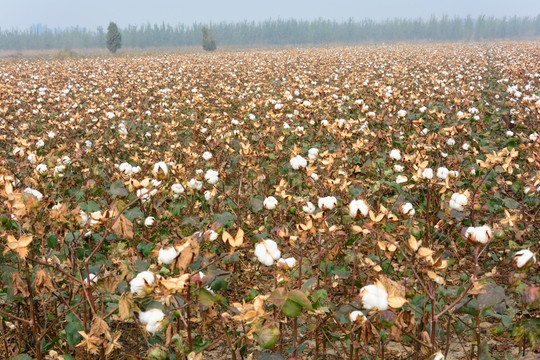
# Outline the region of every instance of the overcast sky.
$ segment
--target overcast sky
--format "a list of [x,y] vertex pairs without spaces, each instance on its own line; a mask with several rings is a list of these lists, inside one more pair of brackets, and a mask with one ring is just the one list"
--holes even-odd
[[414,18],[419,17],[428,18],[433,14],[439,16],[443,14],[475,17],[482,14],[499,17],[516,15],[521,16],[535,16],[540,13],[540,0],[332,0],[181,0],[0,0],[0,28],[4,30],[14,28],[25,29],[34,24],[42,24],[52,28],[63,28],[71,26],[80,26],[93,29],[100,25],[106,27],[110,21],[114,21],[121,27],[128,25],[140,25],[149,22],[153,24],[164,22],[173,25],[181,23],[189,25],[195,22],[209,22],[274,19],[281,18],[312,19],[321,18],[341,21],[351,18],[358,20],[369,18],[376,20],[398,17]]

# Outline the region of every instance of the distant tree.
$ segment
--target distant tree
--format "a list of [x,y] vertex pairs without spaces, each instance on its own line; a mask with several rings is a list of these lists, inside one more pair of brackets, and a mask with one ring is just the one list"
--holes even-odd
[[114,54],[121,46],[121,42],[122,40],[121,35],[117,26],[114,22],[110,22],[107,33],[106,40],[106,44],[109,51]]
[[204,50],[208,51],[212,51],[216,50],[216,43],[212,33],[207,27],[203,27],[202,30],[203,35],[202,46]]

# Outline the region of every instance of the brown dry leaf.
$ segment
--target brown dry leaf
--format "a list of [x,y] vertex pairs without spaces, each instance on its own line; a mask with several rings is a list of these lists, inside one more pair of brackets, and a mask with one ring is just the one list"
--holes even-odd
[[421,245],[421,241],[417,241],[415,237],[412,234],[409,238],[408,243],[408,247],[414,252],[416,252],[420,246]]
[[223,231],[222,238],[224,242],[224,243],[228,243],[233,247],[238,247],[242,245],[244,240],[244,231],[240,228],[239,228],[237,233],[234,238],[226,231]]
[[132,240],[134,235],[133,232],[133,226],[132,222],[127,219],[123,214],[121,214],[118,220],[113,224],[112,229],[115,234],[119,237],[125,239]]
[[35,285],[36,293],[38,296],[42,296],[44,294],[48,294],[53,293],[55,289],[53,285],[50,277],[45,271],[41,269],[41,270],[37,271],[35,279]]
[[18,273],[13,273],[12,276],[12,283],[13,293],[14,295],[21,294],[23,297],[27,297],[31,295],[30,294],[25,282],[23,280],[20,274]]
[[202,352],[197,354],[194,352],[192,352],[188,354],[188,360],[203,360]]
[[418,254],[423,257],[427,257],[431,256],[434,252],[434,251],[428,248],[424,247],[420,247],[418,250]]
[[180,273],[184,273],[189,266],[190,266],[192,261],[198,256],[199,252],[199,245],[195,237],[192,236],[187,238],[186,242],[178,247],[176,249],[179,254],[175,261],[175,266],[179,269]]
[[133,294],[130,292],[124,292],[121,296],[118,303],[119,305],[119,315],[121,320],[125,321],[132,318],[135,310],[138,310],[137,306],[136,306],[133,298]]
[[102,336],[100,335],[110,334],[110,328],[106,321],[101,318],[97,316],[95,316],[92,321],[90,332],[93,335]]
[[8,241],[6,249],[4,251],[4,255],[10,250],[14,251],[24,260],[28,254],[27,246],[31,243],[33,239],[33,235],[24,235],[17,241],[14,236],[8,234],[7,239]]
[[180,292],[185,288],[190,277],[190,274],[183,274],[182,276],[170,278],[160,280],[160,284],[164,286],[167,291],[172,293],[179,292]]
[[83,340],[76,346],[79,347],[86,347],[86,350],[92,354],[97,354],[99,349],[98,345],[102,342],[100,338],[95,336],[91,333],[89,334],[84,331],[78,331],[78,332],[83,338]]

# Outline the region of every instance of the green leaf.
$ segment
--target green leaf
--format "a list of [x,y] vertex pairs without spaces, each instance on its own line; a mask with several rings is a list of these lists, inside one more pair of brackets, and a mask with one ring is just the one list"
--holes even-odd
[[509,209],[516,209],[520,207],[520,203],[515,200],[510,198],[505,198],[503,201],[504,205]]
[[150,265],[145,261],[141,260],[137,259],[139,260],[135,260],[133,267],[137,272],[139,272],[146,271],[149,267]]
[[211,292],[204,288],[201,288],[199,291],[199,299],[202,304],[209,307],[213,305],[215,301],[215,295],[211,293]]
[[32,357],[28,356],[30,355],[24,354],[20,354],[15,357],[11,359],[15,360],[32,360]]
[[298,304],[304,308],[311,311],[313,310],[312,304],[308,298],[301,290],[296,289],[291,291],[290,291],[287,297],[287,299],[292,301]]
[[540,318],[534,318],[517,325],[516,324],[511,334],[515,337],[515,341],[520,341],[524,338],[527,338],[532,348],[535,348],[539,342],[540,338]]
[[111,184],[109,192],[113,195],[123,197],[128,195],[128,193],[127,189],[123,187],[123,181],[121,180],[117,180]]
[[481,342],[480,346],[480,350],[478,358],[478,360],[493,360],[489,353],[489,347],[487,343],[487,342],[483,341],[485,342]]
[[252,211],[256,213],[263,209],[263,199],[259,196],[253,196],[250,201],[250,205],[252,209]]
[[130,209],[124,212],[124,216],[129,220],[132,222],[136,219],[138,218],[142,218],[144,215],[142,211],[139,208],[135,207],[137,208]]
[[68,344],[70,348],[74,348],[78,344],[79,344],[83,337],[79,333],[79,331],[83,331],[84,329],[82,324],[76,316],[70,313],[66,317],[67,324],[65,329],[66,333],[66,337]]
[[504,301],[505,297],[505,293],[504,288],[493,283],[484,286],[485,292],[477,296],[478,305],[478,309],[482,310],[495,305]]

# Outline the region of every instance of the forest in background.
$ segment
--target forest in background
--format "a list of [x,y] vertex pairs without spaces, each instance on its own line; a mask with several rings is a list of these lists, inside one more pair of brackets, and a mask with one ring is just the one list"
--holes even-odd
[[[286,20],[279,19],[275,20],[213,23],[209,24],[197,23],[190,25],[149,24],[137,26],[131,25],[120,29],[123,48],[171,47],[200,46],[203,27],[208,26],[215,36],[218,46],[270,46],[343,43],[349,44],[412,41],[475,41],[497,39],[528,39],[540,36],[540,13],[534,17],[509,17],[499,18],[482,16],[475,18],[469,16],[465,18],[444,16],[438,18],[434,16],[427,20],[421,19],[391,19],[380,22],[367,19],[358,21],[352,19],[342,22],[320,19],[308,21],[290,19]],[[30,50],[104,48],[106,41],[106,29],[99,27],[95,30],[78,27],[63,29],[52,29],[38,25],[25,30],[11,29],[0,29],[0,50]]]

